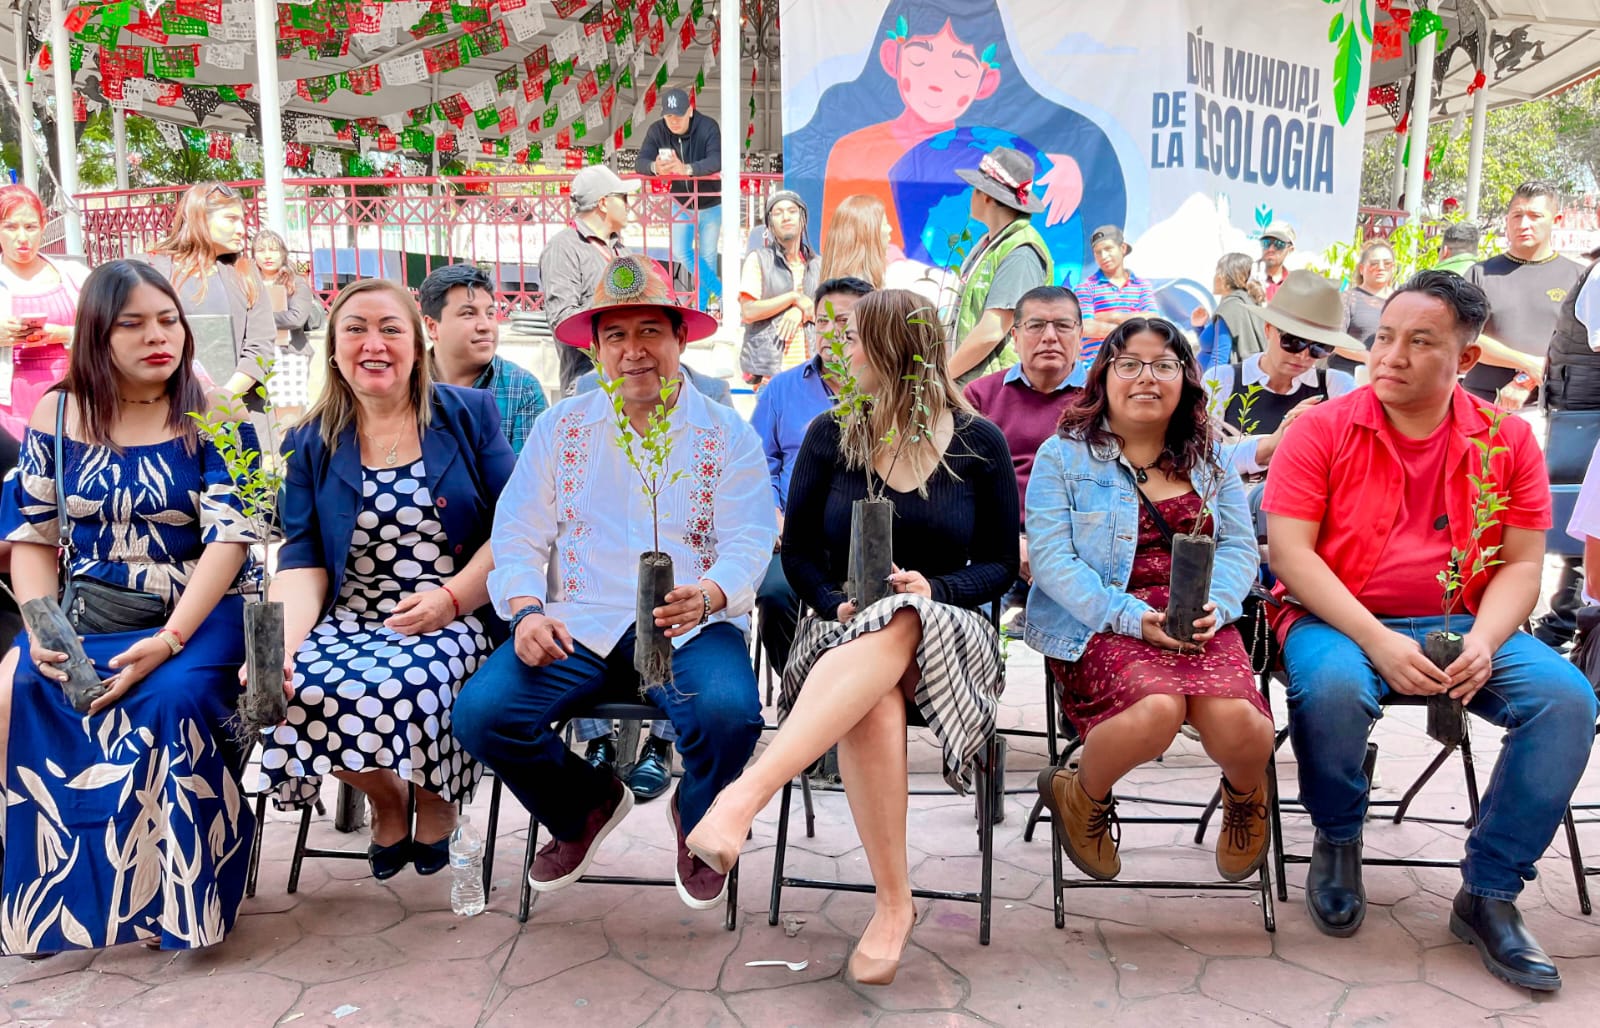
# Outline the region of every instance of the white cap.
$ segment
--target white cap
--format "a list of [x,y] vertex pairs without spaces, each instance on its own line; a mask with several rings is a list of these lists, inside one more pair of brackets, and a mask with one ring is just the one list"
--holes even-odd
[[640,190],[641,184],[638,180],[624,181],[605,165],[593,165],[583,169],[574,176],[570,185],[570,196],[576,208],[581,211],[591,210],[597,206],[604,197],[614,194],[634,194]]

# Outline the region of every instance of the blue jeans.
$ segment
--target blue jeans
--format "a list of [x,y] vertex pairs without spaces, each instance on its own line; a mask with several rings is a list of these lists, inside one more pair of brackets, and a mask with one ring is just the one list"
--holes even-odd
[[[1491,678],[1468,705],[1472,712],[1509,732],[1482,800],[1479,822],[1468,837],[1461,873],[1468,892],[1492,899],[1515,900],[1562,822],[1567,804],[1585,768],[1595,734],[1596,695],[1581,671],[1532,637],[1518,631],[1494,654]],[[1360,838],[1367,809],[1369,784],[1362,770],[1368,733],[1381,713],[1379,701],[1390,691],[1356,643],[1317,617],[1306,616],[1292,626],[1283,645],[1291,735],[1299,769],[1300,797],[1321,836],[1336,844]],[[1443,617],[1385,618],[1383,624],[1422,643],[1428,632],[1443,628]],[[1475,619],[1460,614],[1452,618],[1452,630],[1466,633]]]
[[670,230],[671,257],[683,262],[686,268],[698,270],[698,307],[703,310],[708,306],[710,294],[715,293],[721,298],[721,305],[725,310],[728,304],[722,294],[719,265],[722,210],[720,205],[698,210],[687,208],[675,202]]
[[[632,666],[634,630],[630,627],[605,658],[579,644],[568,658],[538,669],[523,664],[510,643],[500,646],[460,691],[452,710],[452,730],[467,751],[495,772],[535,819],[559,839],[570,841],[581,836],[587,815],[608,799],[613,774],[592,766],[563,744],[556,728],[570,712],[600,702],[637,702],[638,677]],[[697,824],[719,790],[739,775],[754,749],[763,726],[756,683],[744,634],[730,623],[711,624],[673,654],[674,685],[650,689],[648,698],[663,709],[679,731],[677,746],[684,768],[676,803],[685,832]]]

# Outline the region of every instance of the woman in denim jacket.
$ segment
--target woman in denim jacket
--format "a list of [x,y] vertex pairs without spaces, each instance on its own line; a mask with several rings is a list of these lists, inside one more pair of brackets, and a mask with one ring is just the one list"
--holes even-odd
[[[1224,819],[1217,846],[1217,867],[1224,878],[1239,882],[1258,870],[1267,852],[1266,766],[1274,744],[1273,721],[1254,680],[1248,655],[1235,626],[1259,563],[1242,481],[1217,456],[1198,363],[1177,328],[1161,318],[1133,318],[1107,337],[1078,400],[1063,413],[1059,433],[1040,448],[1027,495],[1027,527],[1035,586],[1027,606],[1027,643],[1045,655],[1064,711],[1084,742],[1077,771],[1047,767],[1038,780],[1060,844],[1079,869],[1100,880],[1120,873],[1112,786],[1129,770],[1163,754],[1186,720],[1198,731],[1203,746],[1223,770]],[[1195,622],[1194,643],[1181,643],[1165,631],[1172,534],[1205,530],[1214,523],[1217,546],[1207,614]]]

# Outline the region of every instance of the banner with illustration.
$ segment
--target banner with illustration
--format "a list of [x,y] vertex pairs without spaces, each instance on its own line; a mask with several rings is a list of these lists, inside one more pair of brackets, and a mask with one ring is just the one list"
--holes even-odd
[[[1122,225],[1134,250],[1128,264],[1140,275],[1208,293],[1217,258],[1233,250],[1260,257],[1259,232],[1276,219],[1296,227],[1299,258],[1352,235],[1358,199],[1371,31],[1369,0],[787,0],[781,11],[786,184],[807,198],[818,239],[844,198],[864,193],[884,204],[896,246],[910,259],[940,270],[960,261],[951,244],[969,225],[969,189],[956,171],[977,168],[983,154],[999,144],[1017,148],[1036,161],[1032,191],[1046,206],[1034,219],[1052,249],[1058,280],[1073,285],[1094,269],[1087,238],[1101,224]],[[1174,295],[1162,304],[1186,320],[1191,298]]]

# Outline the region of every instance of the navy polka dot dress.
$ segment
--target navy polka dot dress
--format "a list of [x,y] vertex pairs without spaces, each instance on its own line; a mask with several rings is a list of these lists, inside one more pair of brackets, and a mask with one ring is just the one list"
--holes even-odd
[[405,596],[437,587],[457,571],[419,461],[404,469],[363,469],[363,503],[352,538],[345,579],[336,605],[295,654],[294,692],[285,723],[265,733],[261,787],[276,789],[280,805],[293,806],[309,801],[320,787],[319,776],[337,770],[387,769],[451,802],[465,803],[483,771],[455,741],[450,731],[450,713],[456,691],[492,648],[480,619],[468,613],[433,633],[405,637],[382,625]]

